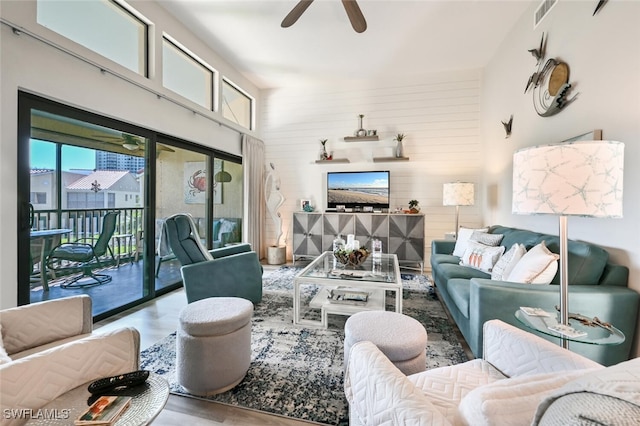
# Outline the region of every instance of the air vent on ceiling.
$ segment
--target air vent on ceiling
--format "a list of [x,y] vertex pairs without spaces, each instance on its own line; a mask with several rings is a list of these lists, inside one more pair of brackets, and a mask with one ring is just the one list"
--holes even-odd
[[536,10],[534,14],[534,30],[537,26],[550,11],[554,7],[558,0],[543,0],[539,6]]

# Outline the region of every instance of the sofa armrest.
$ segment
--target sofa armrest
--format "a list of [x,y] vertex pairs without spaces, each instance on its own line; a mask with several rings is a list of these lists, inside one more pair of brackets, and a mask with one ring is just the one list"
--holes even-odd
[[363,341],[355,344],[350,350],[349,358],[346,366],[344,387],[346,397],[350,405],[351,424],[358,422],[365,425],[398,424],[425,425],[438,425],[449,424],[446,418],[408,378],[392,364],[386,356],[371,342]]
[[601,365],[580,355],[574,353],[546,340],[499,320],[491,320],[484,323],[483,359],[490,363],[508,377],[584,369],[602,367]]
[[0,312],[0,322],[2,326],[2,335],[5,348],[10,356],[28,349],[71,337],[91,333],[93,328],[92,313],[92,301],[88,295],[79,295],[6,309]]
[[[108,333],[97,334],[40,352],[32,355],[0,366],[0,412],[4,413],[8,410],[37,410],[66,392],[86,383],[102,377],[107,377],[139,369],[140,339],[138,331],[132,328],[123,328]],[[3,424],[12,425],[23,424],[28,418],[17,419],[3,420]]]
[[181,270],[186,295],[189,303],[208,297],[241,297],[256,303],[262,300],[262,268],[256,252],[250,251],[183,266]]
[[452,240],[432,240],[431,249],[431,254],[447,254],[449,255],[453,253],[455,246],[456,241]]

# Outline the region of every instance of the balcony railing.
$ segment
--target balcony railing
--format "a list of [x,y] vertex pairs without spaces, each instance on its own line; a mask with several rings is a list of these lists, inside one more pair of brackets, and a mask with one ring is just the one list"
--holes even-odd
[[120,247],[113,237],[109,243],[115,255],[132,254],[133,248],[137,247],[138,239],[143,229],[144,221],[144,208],[113,208],[109,209],[79,209],[57,210],[34,210],[32,230],[43,230],[59,228],[71,229],[71,233],[63,237],[62,242],[71,242],[81,239],[95,243],[102,230],[102,219],[107,212],[114,211],[121,212],[118,216],[114,235],[130,235],[131,239],[125,243],[131,247]]

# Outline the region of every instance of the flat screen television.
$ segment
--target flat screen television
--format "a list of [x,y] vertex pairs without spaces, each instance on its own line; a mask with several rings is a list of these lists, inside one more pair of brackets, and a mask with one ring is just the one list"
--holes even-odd
[[357,172],[327,172],[327,208],[333,209],[339,206],[345,206],[345,208],[366,207],[371,207],[376,210],[389,208],[389,183],[390,171],[359,171]]

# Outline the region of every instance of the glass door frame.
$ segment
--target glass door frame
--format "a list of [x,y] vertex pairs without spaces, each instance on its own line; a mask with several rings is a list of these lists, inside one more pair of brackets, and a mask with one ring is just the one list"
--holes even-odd
[[[207,155],[209,159],[209,169],[213,171],[214,159],[221,159],[242,164],[241,157],[233,155],[144,128],[73,107],[26,92],[18,91],[18,121],[17,150],[18,170],[17,201],[18,296],[17,305],[31,304],[29,279],[30,271],[29,252],[30,248],[29,221],[30,185],[21,185],[20,182],[30,182],[30,157],[31,111],[35,109],[140,136],[146,138],[145,163],[145,172],[143,177],[144,193],[144,234],[143,257],[144,261],[143,276],[143,297],[134,301],[95,316],[96,321],[118,313],[180,287],[181,281],[156,291],[155,280],[155,229],[156,189],[155,178],[157,170],[156,163],[158,143],[189,150]],[[213,196],[207,204],[206,213],[208,220],[214,217]],[[208,173],[209,188],[213,188],[213,175]],[[211,232],[207,232],[207,247],[211,247]],[[58,202],[57,209],[62,208]]]

